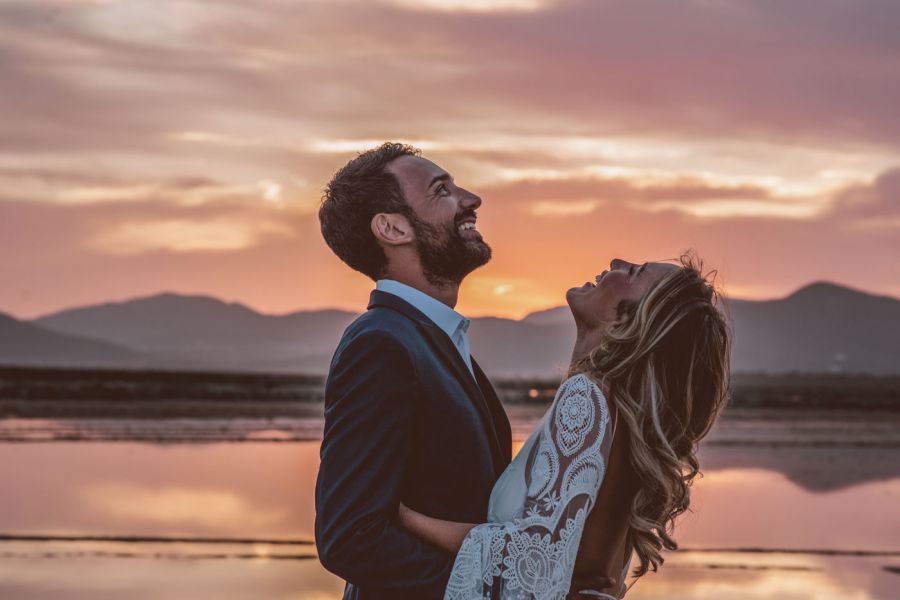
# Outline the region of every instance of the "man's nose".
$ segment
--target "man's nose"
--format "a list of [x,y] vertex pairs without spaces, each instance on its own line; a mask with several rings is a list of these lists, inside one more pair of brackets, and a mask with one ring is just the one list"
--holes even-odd
[[616,258],[610,261],[610,270],[622,269],[626,268],[629,264],[628,262],[618,258]]
[[460,207],[465,210],[473,210],[477,209],[481,206],[482,202],[481,198],[477,195],[472,193],[467,190],[462,190],[462,197],[460,203]]

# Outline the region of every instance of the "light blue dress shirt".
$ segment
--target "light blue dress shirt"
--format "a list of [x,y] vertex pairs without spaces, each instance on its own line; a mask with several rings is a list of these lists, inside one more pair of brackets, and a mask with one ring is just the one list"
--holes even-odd
[[412,305],[426,316],[448,335],[474,378],[474,373],[471,361],[469,340],[466,334],[471,322],[447,305],[417,289],[394,280],[386,279],[381,279],[376,282],[376,289],[396,296]]

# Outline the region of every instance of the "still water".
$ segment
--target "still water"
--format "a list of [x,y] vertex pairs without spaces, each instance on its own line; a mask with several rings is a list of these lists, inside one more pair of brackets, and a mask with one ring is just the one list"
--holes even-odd
[[[0,442],[0,598],[159,599],[338,599],[344,584],[319,566],[313,544],[313,491],[318,462],[318,441],[268,441],[177,443],[82,441]],[[681,521],[676,536],[685,550],[670,555],[661,572],[643,578],[628,594],[633,598],[817,599],[821,598],[900,599],[900,454],[896,445],[847,444],[724,444],[706,446],[700,455],[706,475],[695,484],[693,511]],[[527,424],[516,428],[521,439],[527,431]]]

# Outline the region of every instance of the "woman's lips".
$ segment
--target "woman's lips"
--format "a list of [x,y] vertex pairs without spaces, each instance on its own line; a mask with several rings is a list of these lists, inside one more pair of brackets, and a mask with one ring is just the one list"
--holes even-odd
[[587,281],[582,285],[580,289],[590,288],[594,288],[598,286],[602,281],[609,271],[605,269],[602,273],[596,276],[594,281]]

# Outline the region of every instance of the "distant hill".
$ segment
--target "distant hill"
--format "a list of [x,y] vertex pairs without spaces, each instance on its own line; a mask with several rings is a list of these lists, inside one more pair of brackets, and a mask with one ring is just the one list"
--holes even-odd
[[[213,297],[166,294],[66,310],[25,322],[17,323],[95,343],[100,340],[118,349],[109,360],[130,349],[132,360],[141,360],[150,366],[167,368],[320,373],[326,372],[334,349],[345,327],[357,316],[353,313],[339,310],[303,311],[282,315],[263,315],[241,304],[224,302]],[[900,300],[869,294],[829,283],[814,283],[782,299],[763,301],[730,300],[725,302],[734,324],[735,338],[732,363],[734,372],[838,372],[900,375]],[[528,315],[525,319],[475,318],[469,331],[474,355],[490,374],[504,376],[544,376],[560,374],[568,360],[575,334],[568,307],[557,307]],[[23,354],[11,337],[0,335],[0,362],[8,364],[56,365],[60,350],[48,341]],[[91,360],[103,360],[96,349]]]
[[566,306],[560,306],[531,313],[522,319],[522,322],[534,325],[550,325],[571,324],[571,314],[570,309]]
[[835,372],[885,374],[900,374],[900,300],[889,297],[872,295],[830,283],[821,282],[807,285],[784,299],[758,302],[732,300],[729,304],[736,332],[732,363],[741,371],[775,372],[789,370],[805,372]]
[[356,317],[354,313],[335,310],[298,312],[279,316],[261,314],[239,303],[226,303],[210,296],[194,296],[165,293],[143,298],[66,310],[38,318],[34,322],[49,329],[74,335],[89,336],[127,346],[144,354],[157,366],[188,369],[203,368],[245,371],[293,371],[299,369],[325,370],[343,330]]
[[130,349],[107,342],[50,331],[38,325],[18,320],[0,312],[0,364],[9,365],[33,365],[83,367],[96,366],[139,367],[147,365],[145,359]]
[[[877,296],[831,283],[817,282],[803,287],[787,297],[774,300],[726,300],[725,305],[735,331],[731,370],[735,372],[785,373],[790,372],[829,373],[867,373],[877,375],[900,375],[900,300],[886,296]],[[481,352],[476,355],[488,371],[531,373],[554,364],[564,365],[575,338],[575,329],[568,307],[561,306],[530,314],[520,321],[515,331],[495,326],[483,332],[479,318],[472,324],[472,348]]]

